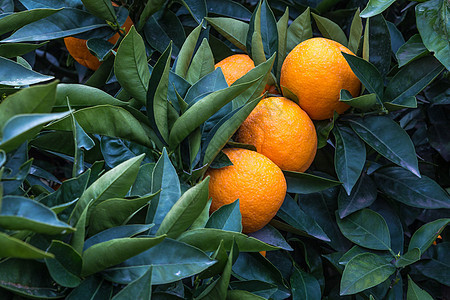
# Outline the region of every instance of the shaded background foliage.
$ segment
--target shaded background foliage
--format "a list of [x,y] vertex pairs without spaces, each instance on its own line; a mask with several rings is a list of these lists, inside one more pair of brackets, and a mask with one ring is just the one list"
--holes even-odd
[[[211,0],[157,1],[114,1],[123,6],[114,9],[108,1],[4,0],[0,2],[0,132],[1,199],[0,214],[0,298],[98,298],[181,299],[185,298],[294,299],[445,299],[449,293],[449,215],[450,157],[448,125],[449,95],[448,1],[431,0],[421,4],[407,1],[272,1],[268,2]],[[283,56],[279,50],[284,42],[287,53],[298,43],[313,36],[323,36],[345,43],[360,57],[344,56],[366,89],[360,97],[352,98],[346,90],[341,91],[341,100],[353,106],[346,114],[315,123],[319,139],[319,151],[308,173],[285,172],[289,192],[276,218],[259,232],[242,235],[238,200],[209,216],[208,179],[201,180],[206,168],[230,164],[220,151],[255,105],[267,80],[277,85]],[[249,52],[258,67],[228,89],[220,71],[214,71],[214,63],[232,54]],[[95,73],[73,61],[60,38],[71,35],[88,40],[89,49],[104,61]],[[136,26],[115,46],[104,43],[129,14]],[[262,48],[254,47],[253,38],[261,40]],[[267,250],[267,259],[257,252]]]

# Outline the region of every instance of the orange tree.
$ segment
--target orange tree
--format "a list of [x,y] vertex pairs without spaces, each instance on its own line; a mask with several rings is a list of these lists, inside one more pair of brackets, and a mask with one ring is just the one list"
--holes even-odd
[[[450,50],[448,42],[449,1],[432,0],[421,3],[405,1],[312,1],[300,0],[242,1],[218,0],[148,1],[70,0],[1,0],[0,14],[0,299],[153,299],[447,299],[449,292],[449,235],[446,226],[450,221],[449,177],[450,143],[448,128]],[[86,48],[101,62],[95,72],[77,63],[69,54],[62,39],[70,37],[86,40]],[[214,65],[233,54],[247,54],[254,63],[229,85],[222,69]],[[308,158],[299,173],[284,164],[295,161],[297,155]],[[244,217],[259,226],[243,231]],[[282,154],[279,163],[266,158],[278,151]],[[290,104],[282,105],[266,96],[277,96]],[[135,25],[127,32],[124,22],[129,17]],[[231,66],[237,73],[243,65],[235,61]],[[301,117],[289,115],[288,110],[299,111]],[[114,36],[118,38],[114,45],[108,41]],[[276,147],[267,152],[266,144]]]

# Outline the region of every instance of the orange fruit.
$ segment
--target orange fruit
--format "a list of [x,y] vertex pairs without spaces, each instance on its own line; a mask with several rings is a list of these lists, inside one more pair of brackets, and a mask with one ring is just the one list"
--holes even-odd
[[210,211],[212,213],[220,207],[224,205],[229,204],[239,199],[240,209],[242,219],[243,233],[249,233],[254,232],[262,228],[274,217],[284,201],[287,185],[283,174],[279,167],[274,164],[270,159],[259,153],[245,149],[235,148],[228,148],[223,150],[234,165],[217,169],[209,168],[205,176],[210,175],[209,190],[209,195],[212,199]]
[[262,256],[266,257],[266,251],[261,251],[259,252]]
[[334,111],[340,114],[347,110],[349,106],[343,102],[339,102],[340,89],[347,89],[354,97],[359,95],[360,89],[360,82],[346,61],[341,52],[354,55],[351,51],[342,45],[334,41],[323,38],[311,38],[297,45],[287,56],[282,66],[280,82],[282,87],[288,88],[299,100],[300,107],[307,112],[311,119],[316,120],[321,120],[331,118]]
[[300,108],[296,103],[284,97],[270,97],[261,100],[259,103],[246,119],[238,130],[236,140],[242,143],[254,145],[258,152],[269,158],[283,170],[303,172],[310,166],[315,157],[317,146],[317,137],[314,125],[307,113]]
[[[68,51],[73,58],[79,63],[84,66],[92,70],[97,70],[101,63],[95,55],[91,54],[87,46],[87,40],[71,37],[64,38],[64,42]],[[132,20],[128,16],[122,27],[124,27],[126,32],[130,30],[133,24]],[[111,44],[115,44],[120,38],[120,34],[117,33],[108,40]]]

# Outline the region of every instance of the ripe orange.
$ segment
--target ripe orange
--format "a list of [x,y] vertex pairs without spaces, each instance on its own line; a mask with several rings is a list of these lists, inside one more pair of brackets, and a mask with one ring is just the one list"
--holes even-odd
[[331,118],[335,110],[339,115],[350,107],[346,104],[339,101],[339,94],[341,89],[346,89],[354,96],[358,96],[360,91],[360,82],[347,63],[341,52],[354,55],[351,51],[342,45],[334,41],[323,38],[311,38],[297,45],[287,56],[282,66],[280,82],[282,87],[288,88],[299,100],[300,107],[307,112],[311,119],[316,120],[321,120]]
[[210,174],[209,191],[209,196],[212,197],[210,212],[213,212],[223,205],[232,203],[237,199],[239,199],[243,230],[244,234],[254,232],[262,228],[274,217],[284,201],[287,187],[283,173],[270,159],[259,153],[245,149],[233,148],[223,149],[223,151],[234,165],[216,169],[211,168],[206,172],[206,176]]
[[269,158],[283,170],[303,172],[310,166],[315,157],[317,146],[317,138],[315,128],[313,123],[307,114],[295,102],[283,97],[270,97],[260,101],[238,130],[236,140],[239,142],[254,145],[258,152]]
[[[84,66],[92,70],[97,70],[101,63],[95,55],[91,54],[87,46],[87,40],[71,37],[64,38],[64,42],[68,51],[73,58],[79,63]],[[128,16],[122,27],[124,27],[126,32],[130,30],[133,24],[132,20]],[[112,44],[114,44],[118,41],[120,37],[119,33],[114,34],[108,41]]]

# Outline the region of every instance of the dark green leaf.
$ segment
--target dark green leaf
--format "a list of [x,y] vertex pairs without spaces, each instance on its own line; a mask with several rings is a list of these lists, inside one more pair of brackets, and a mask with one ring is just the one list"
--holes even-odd
[[192,16],[197,23],[201,25],[204,18],[206,17],[207,13],[206,1],[204,0],[180,0],[180,1],[186,8]]
[[432,298],[426,291],[422,289],[415,283],[414,282],[408,274],[408,285],[407,296],[407,300],[433,300],[433,296]]
[[227,300],[262,300],[267,299],[267,298],[259,296],[247,291],[243,290],[228,290],[227,295]]
[[349,44],[346,36],[342,29],[337,24],[330,20],[324,17],[322,17],[314,13],[311,13],[313,16],[319,29],[323,36],[324,37],[335,41],[345,46],[345,45]]
[[294,272],[290,278],[291,287],[292,291],[292,300],[321,300],[321,292],[319,284],[315,278],[310,274],[305,272],[300,269],[295,268]]
[[155,237],[120,238],[111,240],[93,245],[83,252],[83,259],[82,276],[87,276],[103,270],[109,267],[116,265],[149,249],[160,243],[165,239],[166,235]]
[[202,27],[201,24],[195,28],[188,36],[183,44],[176,61],[175,68],[175,74],[185,79],[186,78],[186,74],[190,64]]
[[[46,41],[73,35],[108,26],[104,21],[95,17],[89,13],[83,10],[66,7],[65,8],[50,16],[27,25],[14,32],[11,36],[1,41],[4,42],[13,43],[27,41]],[[107,30],[108,34],[112,30]]]
[[241,215],[239,205],[239,198],[231,204],[224,205],[214,212],[212,214],[204,227],[208,228],[213,228],[220,229],[228,231],[242,232]]
[[151,201],[146,218],[146,223],[153,223],[156,225],[150,230],[150,234],[155,234],[166,215],[181,196],[180,184],[177,173],[168,156],[166,149],[164,148],[161,156],[154,168],[152,174],[151,190],[154,193],[160,190],[162,191]]
[[0,57],[0,85],[17,86],[21,86],[33,84],[42,82],[47,81],[54,78],[53,76],[46,76],[24,67],[20,64],[6,58]]
[[313,122],[315,126],[318,141],[317,144],[317,149],[320,149],[326,146],[328,142],[329,136],[329,135],[335,124],[336,119],[338,115],[335,111],[331,120],[319,120],[321,121],[314,120]]
[[448,263],[448,255],[450,248],[450,243],[446,242],[441,243],[433,247],[435,253],[432,258],[428,260],[423,260],[413,266],[420,271],[419,272],[429,278],[433,279],[442,284],[446,286],[450,285],[450,281],[448,275],[450,271],[450,266]]
[[369,62],[373,64],[381,74],[383,77],[390,71],[391,53],[390,36],[388,27],[384,18],[383,15],[380,14],[370,18],[369,39]]
[[275,250],[280,248],[269,245],[254,238],[246,236],[247,235],[241,233],[209,228],[205,228],[201,229],[196,229],[187,231],[180,235],[177,240],[188,244],[198,248],[204,251],[215,251],[223,239],[225,249],[229,251],[233,243],[236,242],[241,252],[257,252],[267,250]]
[[[246,280],[244,281],[236,281],[230,282],[230,286],[232,290],[229,290],[229,292],[234,290],[241,291],[247,291],[264,298],[265,299],[270,298],[273,293],[277,290],[277,286],[273,284],[266,282],[258,280]],[[240,299],[249,299],[247,298],[237,298]],[[252,298],[250,299],[254,299],[256,298]],[[260,299],[262,298],[258,298],[256,299]]]
[[309,214],[305,213],[293,199],[287,194],[283,203],[281,207],[277,213],[277,216],[290,225],[300,230],[305,232],[309,235],[321,240],[326,241],[330,241],[330,239],[320,226],[316,222]]
[[377,213],[369,209],[363,209],[352,214],[341,220],[337,215],[337,223],[342,233],[351,241],[363,247],[376,250],[390,250],[391,243],[391,239],[388,227],[383,217]]
[[277,60],[276,77],[279,81],[281,74],[281,68],[287,53],[286,49],[287,45],[288,30],[289,14],[289,9],[287,6],[286,9],[282,17],[278,20],[277,24],[278,40],[278,48],[277,53],[278,55]]
[[305,11],[294,20],[290,25],[288,29],[287,38],[287,44],[286,51],[289,53],[296,46],[302,42],[313,37],[312,30],[310,12],[309,6]]
[[396,26],[396,25],[391,22],[387,21],[386,22],[389,30],[391,41],[391,46],[393,54],[396,54],[399,49],[405,42],[405,41],[402,34]]
[[349,127],[335,126],[333,130],[336,142],[335,159],[335,169],[337,175],[348,195],[350,195],[353,188],[360,176],[366,160],[366,151],[364,143],[360,139]]
[[206,75],[214,71],[215,70],[214,65],[214,57],[210,47],[207,39],[204,38],[193,58],[186,75],[186,79],[189,83],[193,84]]
[[408,247],[408,251],[409,251],[415,248],[419,248],[421,253],[424,253],[431,245],[435,241],[438,236],[450,222],[450,219],[439,219],[432,222],[426,224],[419,228],[413,235],[411,239]]
[[343,273],[340,286],[340,295],[348,295],[357,293],[384,282],[389,276],[395,272],[395,267],[391,264],[387,262],[381,257],[371,253],[363,253],[356,256],[349,261],[346,266]]
[[32,259],[53,258],[54,256],[50,253],[41,250],[31,245],[26,243],[21,240],[17,239],[2,232],[0,232],[0,244],[3,246],[0,250],[0,258],[8,257],[15,258]]
[[280,232],[269,224],[268,224],[261,229],[255,232],[249,234],[250,237],[253,237],[268,244],[275,246],[288,251],[293,251],[293,249],[286,241]]
[[350,195],[349,195],[341,189],[338,197],[339,217],[342,219],[354,212],[367,207],[371,205],[375,201],[377,197],[377,190],[374,182],[364,172],[357,182]]
[[7,58],[12,58],[17,56],[21,56],[37,49],[48,43],[44,42],[39,44],[25,43],[3,44],[0,45],[0,56]]
[[361,82],[370,93],[375,93],[377,96],[377,98],[380,102],[383,97],[383,91],[384,87],[382,75],[374,65],[367,61],[361,58],[348,54],[342,52],[342,54],[351,68],[352,70]]
[[33,232],[48,234],[61,234],[71,232],[75,230],[67,224],[57,219],[56,214],[48,208],[43,205],[28,198],[17,196],[4,196],[2,200],[2,209],[0,213],[0,226],[6,229],[17,230],[29,230]]
[[374,174],[374,177],[378,187],[386,194],[393,199],[410,206],[422,208],[434,209],[445,208],[450,208],[450,198],[447,192],[443,189],[434,181],[426,176],[418,177],[403,169],[396,167],[389,167],[377,170]]
[[140,154],[145,153],[146,155],[142,163],[153,163],[154,159],[157,154],[149,148],[123,139],[113,138],[106,136],[101,136],[100,144],[101,152],[105,161],[109,168],[113,168],[125,161]]
[[117,21],[117,18],[113,7],[111,1],[107,0],[81,0],[88,11],[99,18],[113,23]]
[[355,55],[358,51],[359,46],[361,39],[363,31],[363,29],[362,20],[361,20],[359,7],[358,7],[353,18],[352,23],[350,28],[350,32],[348,45],[348,49],[352,51]]
[[302,173],[287,171],[283,171],[286,179],[287,185],[287,191],[291,193],[306,194],[313,193],[328,189],[329,188],[341,184],[339,181],[329,179],[306,173]]
[[81,282],[80,276],[81,272],[82,263],[82,259],[79,253],[73,248],[69,245],[61,241],[53,240],[48,250],[55,255],[55,259],[45,259],[45,262],[52,278],[59,284],[65,287],[74,287],[78,286]]
[[146,103],[146,99],[147,91],[150,75],[147,63],[147,59],[144,42],[142,38],[133,26],[121,43],[117,51],[116,58],[114,62],[114,68],[117,79],[121,85],[128,93],[142,104]]
[[416,19],[417,27],[422,38],[423,42],[429,51],[434,53],[437,59],[450,71],[450,45],[448,42],[449,39],[450,25],[448,21],[449,7],[447,2],[443,0],[432,0],[417,5],[415,9],[416,13]]
[[133,237],[146,231],[155,225],[151,224],[143,224],[145,225],[137,224],[132,224],[128,225],[124,225],[111,228],[105,230],[89,238],[84,242],[83,251],[94,245],[112,240],[112,239],[116,239]]
[[77,288],[73,289],[69,295],[68,294],[66,300],[89,299],[110,299],[113,291],[113,287],[111,283],[105,280],[99,276],[90,276],[83,281]]
[[379,14],[388,8],[395,0],[369,0],[369,2],[365,8],[361,13],[361,17],[366,18],[372,17]]
[[401,103],[405,99],[415,96],[434,80],[445,68],[432,56],[428,56],[412,62],[400,70],[390,81],[385,91],[384,101],[394,104]]
[[[264,49],[265,57],[264,61],[270,57],[274,54],[278,52],[278,48],[279,42],[277,25],[275,17],[272,10],[269,5],[267,0],[263,0],[261,7],[261,16],[260,20],[261,24],[261,32],[260,32]],[[274,64],[276,68],[279,59],[275,58],[275,62]],[[263,62],[263,61],[259,62],[255,59],[255,65],[258,65]]]
[[421,38],[419,34],[415,34],[405,43],[400,47],[396,53],[396,56],[400,67],[401,67],[412,61],[413,61],[428,54],[429,52],[423,43]]
[[61,10],[59,9],[31,9],[33,10],[28,10],[14,13],[12,12],[3,16],[0,20],[0,35],[11,31],[16,30],[26,25],[47,17]]
[[248,21],[251,17],[251,13],[243,4],[229,0],[207,0],[208,14],[214,14],[231,17],[231,18],[245,20],[243,21]]
[[261,9],[264,4],[263,2],[259,2],[251,17],[249,25],[249,29],[246,36],[247,37],[246,44],[246,50],[249,54],[257,66],[262,63],[266,60],[265,51],[265,47],[268,47],[270,45],[263,45],[262,35],[261,24],[262,26],[261,18],[264,17],[261,13]]
[[151,185],[153,173],[153,170],[155,166],[155,163],[146,163],[148,164],[143,164],[140,166],[138,174],[135,182],[132,187],[130,192],[130,196],[137,196],[141,197],[146,195],[151,194],[151,189],[152,189]]
[[109,269],[103,272],[106,279],[123,284],[128,284],[140,277],[152,266],[153,270],[152,277],[152,284],[155,285],[174,282],[183,278],[191,276],[200,272],[206,269],[216,262],[210,258],[197,248],[193,247],[181,242],[169,239],[165,239],[163,242],[148,250],[129,259],[115,267]]
[[243,51],[246,51],[246,45],[247,33],[249,28],[248,24],[242,21],[230,18],[218,17],[215,18],[208,17],[204,18],[210,23],[210,25],[237,47]]
[[145,300],[150,300],[152,293],[152,272],[153,270],[151,265],[146,272],[140,277],[129,284],[111,299],[114,300],[132,300],[136,299]]
[[27,260],[11,258],[3,261],[0,264],[0,287],[21,296],[42,299],[55,299],[64,297],[64,294],[60,293],[54,283],[49,274],[45,265],[34,260]]
[[382,116],[371,116],[363,119],[351,120],[351,128],[369,145],[386,158],[408,170],[417,176],[420,176],[417,159],[413,143],[407,133],[394,121],[388,117]]
[[405,267],[418,261],[421,257],[421,252],[419,248],[414,248],[407,252],[403,255],[395,262],[395,266],[398,268],[400,268]]

